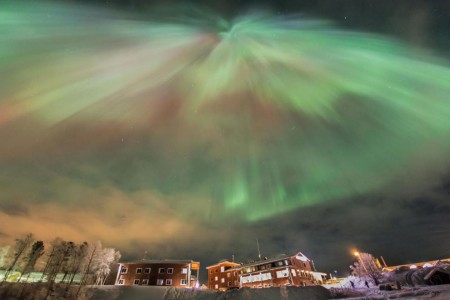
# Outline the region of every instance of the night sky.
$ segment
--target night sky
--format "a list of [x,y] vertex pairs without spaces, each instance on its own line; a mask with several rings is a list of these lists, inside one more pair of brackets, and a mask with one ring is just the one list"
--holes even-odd
[[256,241],[258,237],[263,257],[302,251],[321,271],[348,274],[353,248],[384,257],[389,265],[450,257],[450,22],[448,1],[313,1],[208,1],[114,1],[44,2],[8,2],[0,4],[0,245],[11,244],[19,235],[32,232],[40,239],[49,240],[57,236],[78,242],[99,240],[121,251],[124,260],[143,258],[145,251],[150,258],[185,258],[201,260],[203,268],[224,258],[244,261],[257,258]]

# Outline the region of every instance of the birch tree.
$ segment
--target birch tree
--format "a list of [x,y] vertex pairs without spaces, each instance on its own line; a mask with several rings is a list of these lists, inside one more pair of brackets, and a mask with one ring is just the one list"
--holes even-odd
[[29,233],[24,237],[20,239],[16,239],[16,241],[14,251],[14,256],[10,265],[6,271],[4,275],[4,277],[0,285],[2,285],[7,279],[16,266],[19,260],[34,240],[33,234]]

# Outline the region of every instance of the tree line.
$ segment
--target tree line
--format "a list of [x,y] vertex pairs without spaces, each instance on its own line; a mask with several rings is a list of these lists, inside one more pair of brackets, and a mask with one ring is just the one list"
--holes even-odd
[[[35,272],[31,281],[39,284],[40,289],[45,290],[43,299],[47,299],[55,290],[55,284],[60,288],[64,287],[67,298],[77,297],[82,287],[86,285],[101,285],[105,284],[106,280],[112,269],[118,262],[121,256],[120,252],[112,248],[104,248],[100,241],[93,243],[84,242],[78,244],[58,237],[47,244],[40,240],[36,240],[32,233],[16,239],[14,246],[6,246],[0,249],[0,271],[0,277],[3,272],[3,274],[0,284],[2,296],[6,296],[9,285],[5,282],[18,282],[29,283],[31,274]],[[22,299],[22,295],[26,292],[26,284],[21,284],[21,290],[16,292],[15,298]],[[78,288],[70,288],[75,284]],[[36,274],[41,275],[36,279]]]

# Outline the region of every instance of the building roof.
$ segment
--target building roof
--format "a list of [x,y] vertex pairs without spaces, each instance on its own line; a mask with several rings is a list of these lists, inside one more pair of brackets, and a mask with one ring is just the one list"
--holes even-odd
[[293,257],[295,257],[300,260],[303,261],[309,261],[309,259],[300,252],[296,253],[298,254],[291,255],[281,254],[276,256],[276,257],[259,261],[256,261],[244,264],[239,266],[240,267],[246,267],[260,265],[274,262],[286,259]]
[[119,262],[122,264],[181,264],[200,263],[195,261],[186,259],[142,259],[142,260],[127,262]]
[[232,262],[225,260],[226,261],[221,261],[213,265],[207,266],[206,269],[207,269],[218,266],[223,265],[232,265],[238,267],[236,266],[240,266],[240,264],[238,263]]

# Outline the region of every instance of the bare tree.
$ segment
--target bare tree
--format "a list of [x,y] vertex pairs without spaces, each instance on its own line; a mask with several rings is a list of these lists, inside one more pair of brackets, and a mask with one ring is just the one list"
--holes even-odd
[[[34,269],[34,267],[37,261],[44,253],[44,245],[43,241],[36,241],[32,246],[25,260],[26,264],[24,268],[18,281],[20,282],[23,275],[27,273],[27,276],[25,282],[28,282],[29,277],[31,273]],[[23,284],[18,299],[23,299],[24,294],[26,286],[26,284]]]
[[16,239],[16,242],[14,250],[14,257],[9,267],[6,271],[4,275],[4,277],[1,283],[0,284],[1,285],[6,281],[9,276],[9,274],[13,271],[17,264],[19,260],[25,252],[25,251],[31,244],[34,240],[33,234],[29,233],[24,237],[20,239]]
[[353,264],[350,268],[352,271],[352,275],[360,277],[368,276],[374,281],[375,285],[379,285],[379,279],[381,275],[381,269],[375,258],[371,254],[367,253],[358,253],[357,258],[358,256],[358,261]]
[[83,242],[81,245],[77,246],[77,247],[74,253],[73,258],[71,269],[71,275],[69,281],[69,286],[73,283],[75,276],[82,270],[83,264],[86,260],[88,253],[89,244],[87,242]]
[[72,242],[67,242],[57,237],[52,243],[52,254],[49,258],[49,261],[46,268],[46,274],[48,283],[47,288],[47,293],[44,299],[47,299],[51,292],[54,288],[54,284],[56,280],[56,277],[68,259],[68,255],[73,244]]
[[63,279],[62,277],[61,282],[65,282],[65,281],[70,279],[70,276],[73,271],[74,259],[75,261],[76,256],[77,246],[72,242],[68,242],[66,246],[66,248],[61,266],[61,271],[64,272]]
[[36,263],[39,257],[41,257],[44,253],[44,245],[43,241],[36,241],[32,246],[26,257],[24,259],[25,265],[22,270],[21,274],[18,281],[20,282],[24,274],[28,274],[27,278],[26,282],[27,281],[30,274],[33,270]]
[[99,242],[98,240],[97,242],[89,247],[90,249],[87,250],[88,254],[86,257],[86,264],[83,269],[85,270],[82,274],[80,282],[79,287],[75,295],[75,298],[77,298],[80,292],[83,285],[85,285],[88,280],[88,278],[91,268],[92,263],[97,251],[102,248],[100,240]]
[[11,258],[10,260],[11,254],[11,250],[12,250],[10,245],[7,245],[0,248],[0,269],[5,269],[5,271],[10,264]]
[[97,252],[97,254],[94,258],[93,264],[92,266],[92,270],[95,276],[95,285],[104,285],[107,278],[111,271],[111,266],[119,261],[121,254],[113,248],[104,248]]

